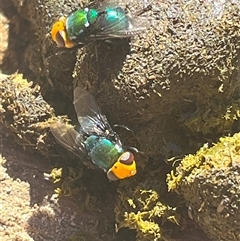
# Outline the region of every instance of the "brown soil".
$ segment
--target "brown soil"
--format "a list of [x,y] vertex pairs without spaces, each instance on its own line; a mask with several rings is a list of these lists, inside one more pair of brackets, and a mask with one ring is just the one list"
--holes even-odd
[[36,154],[31,154],[24,151],[22,147],[14,144],[13,137],[9,136],[5,128],[1,126],[1,151],[2,153],[0,171],[0,176],[1,186],[0,191],[1,201],[0,206],[1,212],[0,221],[1,225],[0,230],[0,235],[3,241],[18,240],[66,240],[74,231],[79,229],[80,224],[76,222],[76,214],[73,210],[78,210],[77,204],[68,200],[64,200],[60,205],[51,183],[43,179],[43,173],[49,171],[47,160]]

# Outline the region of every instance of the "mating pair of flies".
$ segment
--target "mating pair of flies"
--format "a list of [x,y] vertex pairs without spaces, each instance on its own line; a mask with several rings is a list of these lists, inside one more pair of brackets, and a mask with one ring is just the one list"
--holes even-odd
[[[74,105],[81,128],[77,131],[71,126],[60,121],[56,122],[50,126],[51,131],[55,138],[63,147],[72,152],[83,160],[92,160],[85,163],[88,165],[98,167],[104,170],[107,174],[108,179],[113,181],[130,177],[135,175],[137,171],[136,164],[132,151],[125,151],[118,135],[112,129],[105,115],[102,114],[93,96],[87,91],[77,86],[74,91]],[[92,41],[122,38],[129,38],[135,34],[146,29],[149,25],[147,20],[140,15],[151,9],[151,5],[133,14],[130,13],[127,9],[120,6],[114,1],[109,0],[92,3],[84,8],[76,10],[67,17],[60,17],[53,25],[51,31],[51,35],[54,42],[60,47],[66,48],[81,47]]]

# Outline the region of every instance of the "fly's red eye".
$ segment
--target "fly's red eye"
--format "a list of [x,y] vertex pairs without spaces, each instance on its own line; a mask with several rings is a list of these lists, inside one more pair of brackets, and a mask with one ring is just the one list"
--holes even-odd
[[129,165],[131,165],[133,163],[134,159],[134,155],[130,152],[127,152],[123,153],[119,160],[122,164]]

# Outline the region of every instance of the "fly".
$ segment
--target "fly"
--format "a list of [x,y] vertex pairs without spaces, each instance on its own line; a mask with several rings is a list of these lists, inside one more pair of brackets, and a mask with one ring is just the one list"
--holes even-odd
[[88,161],[84,163],[99,167],[105,171],[109,180],[117,180],[127,178],[135,175],[137,171],[133,153],[124,150],[121,142],[117,133],[113,131],[105,115],[101,113],[100,109],[92,95],[87,91],[77,86],[74,91],[74,105],[79,123],[81,127],[80,131],[76,131],[73,127],[60,121],[55,123],[50,126],[51,132],[58,142],[65,148],[84,160],[89,159],[93,162]]
[[149,5],[134,14],[130,14],[127,8],[120,7],[115,1],[106,0],[100,2],[92,3],[84,8],[78,9],[73,12],[67,17],[63,16],[58,19],[53,25],[51,31],[51,35],[53,40],[59,47],[72,48],[77,45],[78,46],[83,46],[91,41],[102,40],[117,38],[128,38],[144,30],[149,26],[148,21],[144,18],[139,16],[150,9],[151,9],[151,5]]

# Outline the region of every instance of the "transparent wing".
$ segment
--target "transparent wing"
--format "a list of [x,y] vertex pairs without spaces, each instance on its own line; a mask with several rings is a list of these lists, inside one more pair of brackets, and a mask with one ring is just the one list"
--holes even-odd
[[87,91],[86,90],[79,87],[76,87],[74,91],[74,104],[78,119],[79,122],[84,132],[85,132],[90,135],[95,134],[99,136],[103,136],[114,135],[114,133],[109,124],[105,115],[102,115],[100,109],[96,103],[95,100],[91,94]]
[[58,142],[66,149],[74,153],[78,156],[81,156],[85,154],[86,152],[83,145],[82,146],[83,140],[80,134],[70,125],[68,125],[59,121],[58,122],[51,124],[50,129],[53,135]]
[[87,166],[91,168],[97,168],[97,166],[92,163],[89,158],[83,143],[83,139],[80,133],[77,132],[73,127],[73,126],[65,124],[60,121],[57,122],[50,125],[50,129],[53,135],[59,144],[63,146],[63,147],[77,156],[80,157],[81,161]]
[[133,19],[128,16],[127,19],[127,25],[126,25],[122,22],[125,22],[125,18],[121,20],[120,19],[117,23],[107,26],[109,27],[102,27],[96,30],[94,34],[94,32],[88,37],[101,40],[111,38],[123,38],[130,37],[138,33],[139,32],[146,30],[148,26],[149,26],[147,21],[139,17],[137,19]]
[[[126,11],[123,9],[127,6],[127,2],[122,3],[121,6],[117,3],[114,1],[109,1],[111,0],[107,1],[102,1],[96,2],[90,5],[90,7],[94,7],[100,12],[105,12],[107,8],[111,8],[113,10],[119,11],[123,14],[119,14],[123,17],[119,17],[119,20],[114,22],[113,24],[109,24],[109,22],[106,22],[105,15],[106,14],[102,14],[94,24],[89,35],[89,38],[97,39],[118,38],[130,37],[138,32],[145,30],[150,26],[149,22],[146,18],[142,17],[137,13],[132,15],[131,17],[129,13],[122,13]],[[125,4],[125,6],[122,5]]]

